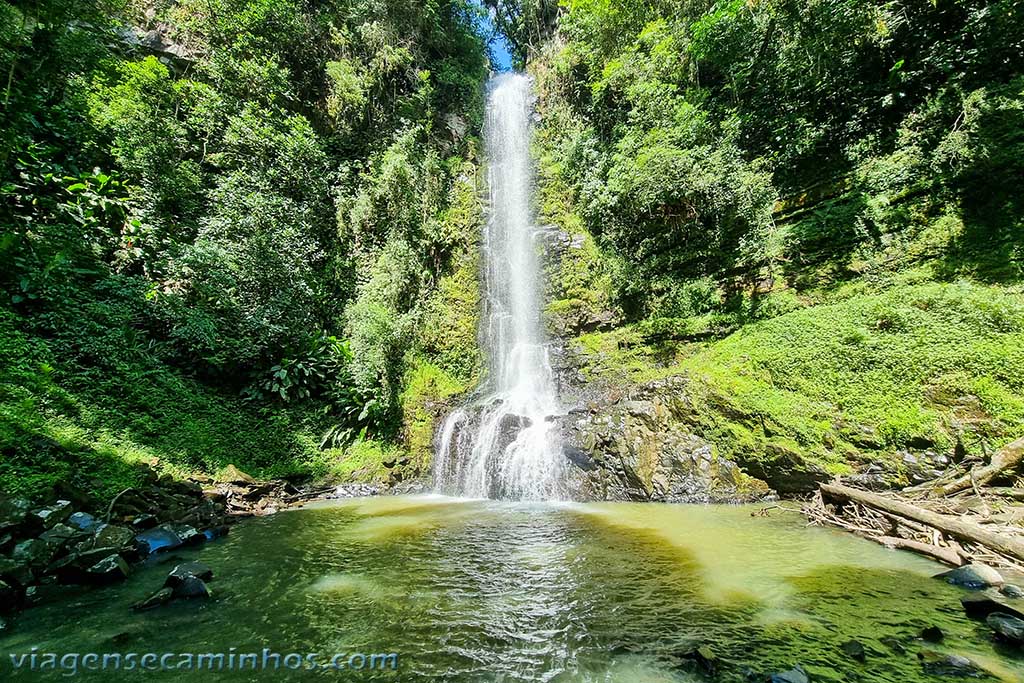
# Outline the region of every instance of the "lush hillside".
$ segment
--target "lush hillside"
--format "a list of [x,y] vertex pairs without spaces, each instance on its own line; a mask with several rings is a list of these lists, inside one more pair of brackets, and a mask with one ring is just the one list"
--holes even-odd
[[1024,386],[1018,369],[1024,361],[1024,211],[1017,186],[1024,175],[1024,53],[1021,48],[1024,8],[1016,2],[696,2],[609,0],[567,0],[553,25],[542,8],[519,22],[546,28],[545,38],[521,41],[520,54],[537,78],[542,121],[537,139],[546,220],[580,236],[554,273],[548,315],[553,332],[569,334],[576,362],[591,381],[611,384],[685,372],[693,378],[693,427],[756,474],[767,470],[851,472],[878,462],[893,482],[906,470],[905,451],[953,456],[980,455],[1024,432]]
[[158,459],[165,470],[215,470],[231,462],[267,475],[380,475],[382,459],[403,456],[430,417],[423,406],[467,386],[475,376],[476,248],[479,220],[476,149],[487,60],[475,9],[461,0],[420,4],[290,0],[139,2],[119,0],[0,2],[0,72],[5,73],[0,130],[0,288],[0,489],[40,495],[57,483],[109,495],[136,477],[135,461]]

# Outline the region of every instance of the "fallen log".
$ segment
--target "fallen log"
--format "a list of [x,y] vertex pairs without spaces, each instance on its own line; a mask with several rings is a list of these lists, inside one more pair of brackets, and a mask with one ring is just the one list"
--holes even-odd
[[1009,498],[1013,500],[1024,502],[1024,488],[996,487],[990,487],[985,489],[985,492],[994,495]]
[[934,490],[935,496],[947,496],[974,486],[983,485],[999,475],[1018,467],[1024,459],[1024,436],[1000,448],[993,456],[990,464],[972,471]]
[[955,549],[892,536],[870,537],[885,547],[893,549],[905,549],[914,551],[958,568],[965,563],[965,559]]
[[821,484],[820,489],[823,495],[834,499],[850,501],[895,514],[932,527],[960,540],[979,544],[1020,561],[1024,561],[1024,542],[1011,536],[987,530],[978,525],[953,517],[937,513],[880,495],[836,484]]

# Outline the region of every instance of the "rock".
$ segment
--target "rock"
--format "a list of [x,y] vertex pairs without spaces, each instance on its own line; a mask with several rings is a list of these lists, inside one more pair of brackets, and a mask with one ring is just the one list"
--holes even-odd
[[94,540],[96,546],[117,548],[123,550],[134,545],[135,537],[134,533],[128,528],[109,524],[104,524],[97,528],[95,535]]
[[59,551],[59,547],[54,546],[44,540],[38,539],[30,539],[17,544],[12,553],[12,559],[26,564],[33,568],[39,568],[47,566],[56,556]]
[[810,683],[810,679],[805,670],[800,665],[796,665],[793,669],[783,672],[769,674],[767,681],[771,683]]
[[45,542],[57,551],[62,550],[72,543],[73,541],[82,537],[84,533],[72,527],[62,523],[58,523],[46,532],[40,534],[39,539]]
[[852,659],[863,662],[866,658],[866,653],[863,644],[856,640],[850,640],[843,643],[841,646],[842,651]]
[[973,662],[965,657],[959,655],[942,653],[929,650],[923,650],[918,653],[918,659],[925,673],[940,676],[977,677],[983,675],[984,671]]
[[231,463],[220,473],[219,478],[223,482],[242,485],[249,484],[256,484],[255,478],[243,472]]
[[1000,640],[1020,646],[1024,644],[1024,620],[1008,614],[998,612],[994,612],[986,617],[986,622],[995,633]]
[[76,512],[69,517],[68,522],[69,525],[81,531],[93,531],[95,527],[98,523],[94,516],[85,512]]
[[1013,584],[1005,584],[1000,588],[999,592],[1005,596],[1016,599],[1024,598],[1024,589],[1021,588]]
[[720,660],[708,644],[702,644],[680,655],[689,668],[693,668],[702,673],[708,676],[714,676],[719,668]]
[[934,578],[941,578],[952,584],[975,590],[1003,585],[1004,579],[994,568],[978,563],[973,563],[939,574]]
[[213,579],[213,571],[209,566],[199,562],[186,562],[176,566],[170,573],[165,581],[165,587],[169,587],[174,588],[183,583],[187,578],[192,577],[197,578],[205,582]]
[[145,531],[153,528],[158,525],[158,520],[154,515],[148,514],[142,514],[134,517],[131,522],[132,528],[138,532]]
[[5,533],[21,527],[25,522],[31,506],[27,500],[19,498],[6,498],[0,497],[0,533]]
[[205,582],[201,579],[195,576],[186,576],[181,582],[172,589],[174,598],[189,599],[193,599],[200,598],[205,599],[212,596]]
[[938,627],[933,625],[925,628],[920,632],[919,637],[926,642],[935,643],[941,642],[944,638],[944,632]]
[[74,511],[73,507],[70,501],[64,500],[60,500],[53,504],[53,505],[35,510],[29,513],[26,519],[33,526],[40,529],[47,530],[60,523],[66,522],[70,517]]
[[86,572],[89,582],[100,585],[104,585],[124,580],[130,575],[130,568],[126,561],[118,555],[111,555],[90,567]]
[[166,604],[173,600],[174,594],[171,588],[164,587],[149,597],[133,605],[132,609],[138,611],[143,611],[155,608]]
[[12,534],[0,534],[0,554],[4,554],[8,552],[13,549],[15,540]]
[[163,524],[138,534],[134,539],[140,546],[144,553],[151,554],[155,552],[170,550],[186,545],[196,545],[205,542],[206,538],[193,527],[182,524]]
[[230,527],[225,524],[205,530],[203,533],[207,540],[215,540],[227,536],[230,531]]
[[13,558],[0,557],[0,578],[8,582],[12,582],[24,588],[29,585],[34,581],[34,574],[29,564],[22,560],[17,560]]
[[973,618],[980,619],[984,619],[990,614],[997,612],[1008,614],[1015,617],[1024,619],[1024,613],[985,594],[976,594],[974,595],[968,595],[961,599],[961,603],[967,615]]

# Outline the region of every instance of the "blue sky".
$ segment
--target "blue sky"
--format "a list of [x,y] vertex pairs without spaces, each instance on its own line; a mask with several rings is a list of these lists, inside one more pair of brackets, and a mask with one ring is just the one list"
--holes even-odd
[[507,41],[504,36],[496,32],[494,26],[492,19],[485,8],[478,21],[481,34],[488,39],[488,45],[491,55],[493,68],[498,71],[510,71],[512,68],[512,60]]

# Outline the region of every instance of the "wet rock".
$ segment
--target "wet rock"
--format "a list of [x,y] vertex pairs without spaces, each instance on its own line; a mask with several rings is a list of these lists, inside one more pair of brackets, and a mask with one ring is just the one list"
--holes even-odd
[[959,655],[942,653],[929,650],[922,650],[917,656],[924,672],[931,675],[942,676],[967,677],[979,677],[985,672],[973,662],[967,658]]
[[766,680],[770,683],[810,683],[810,678],[806,672],[800,665],[796,665],[794,668],[787,671],[769,674]]
[[928,626],[920,632],[919,637],[926,642],[935,643],[941,642],[944,638],[944,633],[938,626]]
[[127,562],[123,558],[118,555],[111,555],[101,560],[86,570],[86,575],[89,583],[100,585],[105,585],[121,581],[127,578],[130,573],[130,568]]
[[1024,644],[1024,620],[1019,618],[1005,613],[996,612],[988,615],[986,619],[987,625],[993,630],[999,640],[1020,646]]
[[27,522],[34,527],[47,530],[60,523],[66,522],[74,512],[73,506],[71,502],[66,500],[60,500],[52,505],[31,511],[27,517]]
[[1024,598],[1024,589],[1013,584],[1005,584],[1000,588],[999,592],[1005,596],[1010,598],[1017,599]]
[[230,527],[227,525],[220,525],[203,531],[203,535],[205,536],[206,540],[210,541],[225,537],[230,533]]
[[8,582],[24,587],[29,586],[34,580],[34,573],[27,562],[17,560],[13,558],[0,557],[0,578]]
[[54,577],[63,584],[84,584],[93,582],[89,572],[91,568],[111,557],[119,555],[117,548],[96,548],[80,552],[73,553],[53,563],[47,567],[44,573]]
[[43,541],[56,551],[62,550],[76,540],[84,537],[84,533],[72,527],[62,523],[58,523],[54,527],[39,535],[39,540]]
[[256,484],[255,478],[240,470],[234,465],[230,463],[220,474],[219,479],[226,483],[242,485],[249,484]]
[[973,563],[939,574],[934,578],[941,578],[951,584],[975,590],[1004,585],[1004,579],[996,570],[986,565],[978,563]]
[[213,570],[209,566],[199,562],[186,562],[176,566],[170,573],[165,581],[165,587],[175,588],[183,583],[190,577],[197,578],[205,582],[213,579]]
[[181,582],[172,589],[174,598],[183,599],[206,599],[212,596],[207,585],[203,580],[195,576],[186,576]]
[[174,549],[186,545],[195,545],[203,543],[207,538],[193,527],[181,524],[162,524],[135,536],[135,540],[139,545],[143,552],[147,554]]
[[153,609],[171,602],[174,598],[174,594],[173,589],[164,587],[149,597],[133,605],[132,609],[138,611],[143,611]]
[[13,535],[9,534],[0,534],[0,554],[4,554],[8,552],[13,549],[15,543],[15,539]]
[[866,652],[863,644],[856,640],[850,640],[843,643],[841,646],[843,652],[852,659],[862,662],[866,660]]
[[569,471],[570,486],[582,500],[627,500],[685,502],[746,502],[764,499],[772,494],[765,483],[743,473],[735,463],[718,455],[709,443],[691,432],[686,425],[686,379],[670,378],[635,387],[624,395],[594,402],[588,410],[576,409],[556,419]]
[[983,594],[967,595],[961,599],[961,603],[967,615],[976,619],[984,619],[990,614],[997,612],[1008,614],[1015,617],[1024,619],[1024,613],[988,595]]

